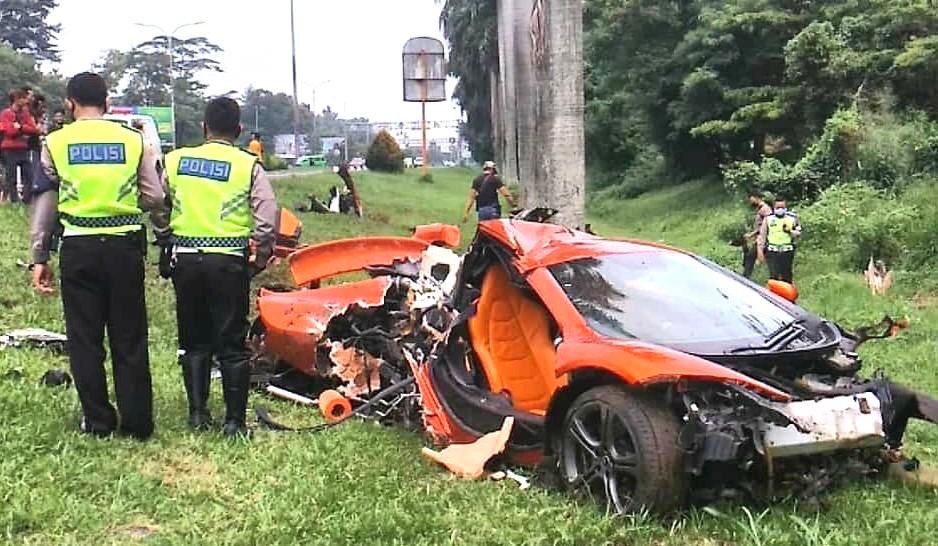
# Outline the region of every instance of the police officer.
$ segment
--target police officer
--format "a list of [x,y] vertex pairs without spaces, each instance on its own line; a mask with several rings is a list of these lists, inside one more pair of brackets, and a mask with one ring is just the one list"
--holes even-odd
[[767,263],[771,278],[791,283],[793,282],[793,262],[795,254],[795,243],[801,234],[802,230],[798,216],[787,209],[786,202],[778,198],[774,203],[773,215],[766,218],[761,227],[757,241],[758,247],[758,260]]
[[[92,73],[79,73],[68,82],[66,104],[76,121],[48,135],[41,152],[41,168],[53,189],[42,193],[36,200],[32,225],[33,286],[41,292],[52,292],[52,273],[48,264],[51,239],[58,219],[64,228],[60,257],[61,286],[70,364],[82,410],[81,432],[102,437],[115,432],[143,440],[153,433],[151,377],[148,350],[148,331],[144,286],[144,252],[147,237],[141,224],[143,211],[150,211],[155,230],[165,230],[167,220],[162,187],[154,167],[156,157],[149,157],[140,134],[102,117],[107,108],[107,86],[101,77]],[[117,412],[109,401],[107,380],[103,365],[106,353],[103,343],[105,328],[108,334],[116,392]]]
[[197,430],[210,428],[212,421],[208,406],[211,364],[214,356],[220,363],[226,412],[223,431],[227,437],[247,434],[245,417],[249,385],[249,354],[245,346],[248,323],[250,277],[265,267],[274,246],[274,226],[278,210],[270,183],[257,157],[233,145],[241,133],[239,105],[229,98],[216,98],[208,103],[204,116],[205,143],[196,147],[180,149],[167,155],[164,182],[171,204],[171,240],[161,253],[161,274],[173,279],[176,294],[179,358],[188,401],[189,425]]

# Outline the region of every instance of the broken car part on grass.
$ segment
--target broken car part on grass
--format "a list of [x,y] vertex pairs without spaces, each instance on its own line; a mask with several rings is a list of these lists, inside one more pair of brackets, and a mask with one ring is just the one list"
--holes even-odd
[[[285,292],[262,291],[258,299],[259,318],[251,334],[256,366],[273,385],[312,396],[331,388],[343,393],[354,409],[350,413],[423,431],[436,445],[467,444],[501,428],[507,417],[514,421],[504,455],[514,463],[536,465],[577,494],[598,499],[615,513],[643,509],[670,511],[691,502],[725,498],[770,499],[789,494],[812,496],[840,480],[865,474],[880,475],[896,457],[909,418],[938,422],[938,401],[876,375],[867,379],[858,375],[862,362],[857,351],[863,341],[895,334],[904,324],[887,319],[875,329],[852,333],[795,305],[793,287],[764,289],[704,259],[676,249],[641,241],[605,239],[557,225],[526,221],[525,217],[549,217],[537,210],[510,219],[481,222],[474,240],[462,257],[440,244],[457,245],[441,226],[417,230],[419,237],[368,237],[323,243],[298,250],[287,258],[298,290]],[[357,271],[359,280],[329,285],[329,279]]]

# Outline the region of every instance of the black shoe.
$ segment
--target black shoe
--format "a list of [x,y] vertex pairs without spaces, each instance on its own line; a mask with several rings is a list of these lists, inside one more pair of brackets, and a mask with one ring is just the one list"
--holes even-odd
[[152,427],[148,430],[142,431],[127,429],[129,428],[120,427],[117,431],[117,435],[126,438],[130,438],[141,442],[149,440],[153,436],[153,431]]
[[109,438],[114,434],[114,430],[110,428],[106,428],[94,425],[89,423],[84,416],[82,416],[79,423],[79,431],[81,434],[100,438]]
[[190,427],[195,430],[206,430],[211,428],[213,424],[211,415],[208,408],[208,401],[210,390],[212,358],[208,355],[195,353],[181,356],[179,360],[187,396],[189,417],[188,422]]
[[226,406],[226,415],[222,433],[229,437],[248,435],[246,424],[246,410],[249,391],[250,377],[250,362],[245,359],[240,361],[230,362],[222,362],[221,368],[224,398]]
[[251,432],[243,422],[230,421],[223,424],[222,432],[225,437],[231,439],[248,439],[252,436]]

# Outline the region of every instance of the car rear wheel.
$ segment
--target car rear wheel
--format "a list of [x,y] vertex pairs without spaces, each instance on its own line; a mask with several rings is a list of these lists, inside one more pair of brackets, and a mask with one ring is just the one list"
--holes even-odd
[[679,422],[662,404],[647,395],[627,392],[617,386],[603,386],[590,389],[576,398],[568,410],[558,440],[559,469],[568,486],[576,495],[592,498],[604,505],[608,513],[619,514],[645,509],[660,513],[673,511],[683,504],[687,492],[681,451],[677,442]]

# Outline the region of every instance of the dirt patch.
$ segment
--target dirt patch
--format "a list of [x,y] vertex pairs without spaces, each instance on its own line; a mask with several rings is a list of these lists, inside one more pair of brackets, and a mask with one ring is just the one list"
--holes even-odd
[[921,292],[912,297],[912,302],[916,309],[920,310],[925,309],[938,307],[938,294],[927,292]]
[[376,223],[388,225],[392,222],[389,215],[382,213],[369,211],[366,216],[368,220],[372,221]]
[[108,533],[109,537],[118,543],[123,544],[129,540],[134,541],[143,541],[152,537],[158,533],[160,528],[159,525],[143,520],[139,520],[111,529]]
[[200,459],[192,455],[170,454],[164,454],[157,459],[145,462],[140,471],[144,476],[158,480],[167,487],[199,492],[216,492],[220,484],[220,480],[217,467],[214,463]]

